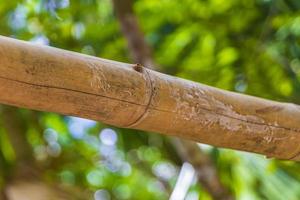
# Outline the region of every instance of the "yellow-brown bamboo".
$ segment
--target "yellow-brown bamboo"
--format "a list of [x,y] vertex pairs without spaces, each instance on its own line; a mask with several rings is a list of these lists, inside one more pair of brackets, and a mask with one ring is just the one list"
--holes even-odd
[[83,117],[96,120],[116,126],[156,132],[175,136],[221,147],[254,152],[281,159],[300,160],[300,107],[290,103],[281,103],[222,90],[201,84],[170,76],[147,69],[138,64],[127,64],[99,58],[45,46],[36,45],[21,41],[0,36],[0,103],[33,109]]

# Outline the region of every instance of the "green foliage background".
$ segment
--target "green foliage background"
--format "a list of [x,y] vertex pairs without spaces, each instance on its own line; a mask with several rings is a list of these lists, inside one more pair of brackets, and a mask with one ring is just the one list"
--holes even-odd
[[[225,89],[281,101],[300,102],[300,1],[295,0],[135,0],[134,8],[148,43],[152,46],[155,59],[166,73]],[[106,191],[112,199],[167,199],[174,186],[181,166],[181,162],[163,136],[154,133],[146,134],[135,131],[110,127],[117,133],[117,143],[112,145],[102,140],[97,136],[108,126],[91,121],[48,113],[37,113],[37,120],[32,119],[33,111],[18,109],[19,117],[26,122],[26,136],[33,149],[38,162],[47,169],[44,175],[46,180],[50,182],[58,181],[62,184],[78,186],[84,190],[95,191]],[[7,36],[101,57],[125,62],[129,62],[129,54],[126,41],[121,32],[109,0],[0,0],[0,34]],[[298,163],[285,161],[268,160],[259,155],[209,147],[205,147],[206,153],[211,156],[217,167],[222,181],[238,199],[287,199],[291,200],[300,198],[300,167]],[[0,184],[4,185],[6,176],[16,161],[13,147],[7,137],[5,128],[0,124]],[[189,199],[210,199],[209,195],[196,182],[189,188]],[[169,171],[171,175],[166,177],[161,174],[164,170]]]

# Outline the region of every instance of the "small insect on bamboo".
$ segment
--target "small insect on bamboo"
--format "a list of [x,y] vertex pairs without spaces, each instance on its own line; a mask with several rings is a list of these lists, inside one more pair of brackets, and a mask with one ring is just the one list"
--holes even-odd
[[138,63],[134,65],[133,68],[135,71],[142,73],[143,71],[143,65],[139,63]]

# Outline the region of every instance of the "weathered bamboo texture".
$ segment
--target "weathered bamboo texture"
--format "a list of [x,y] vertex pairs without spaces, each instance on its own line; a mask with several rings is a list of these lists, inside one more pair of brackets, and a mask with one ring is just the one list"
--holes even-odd
[[[216,167],[210,157],[210,156],[205,153],[201,150],[199,145],[195,142],[185,140],[172,137],[168,137],[167,140],[174,148],[178,155],[181,159],[182,163],[187,162],[193,165],[197,175],[197,179],[200,184],[210,195],[214,200],[233,200],[234,198],[231,194],[229,190],[222,184],[218,175]],[[144,35],[139,25],[137,16],[135,14],[133,7],[133,0],[113,0],[113,5],[115,12],[117,18],[120,24],[121,30],[128,43],[128,49],[134,61],[140,63],[146,67],[154,70],[159,71],[160,67],[156,64],[152,55],[152,50],[145,40]]]
[[49,47],[36,45],[0,36],[0,103],[33,109],[89,118],[120,127],[130,128],[157,132],[216,146],[258,153],[281,159],[300,160],[300,106],[288,103],[281,103],[226,91],[160,73],[145,68],[137,64],[128,64],[107,60]]

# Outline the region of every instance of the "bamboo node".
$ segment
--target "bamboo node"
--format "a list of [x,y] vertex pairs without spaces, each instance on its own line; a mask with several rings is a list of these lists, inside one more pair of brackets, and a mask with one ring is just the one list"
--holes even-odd
[[[146,94],[148,98],[148,102],[145,106],[144,112],[136,119],[132,122],[130,123],[126,126],[123,127],[126,128],[132,128],[136,126],[142,122],[147,116],[150,108],[151,103],[152,103],[155,91],[155,88],[153,83],[151,79],[151,76],[148,70],[142,68],[143,72],[145,72],[144,75],[145,75],[145,79],[147,83],[147,90]],[[140,66],[142,66],[141,64]]]

